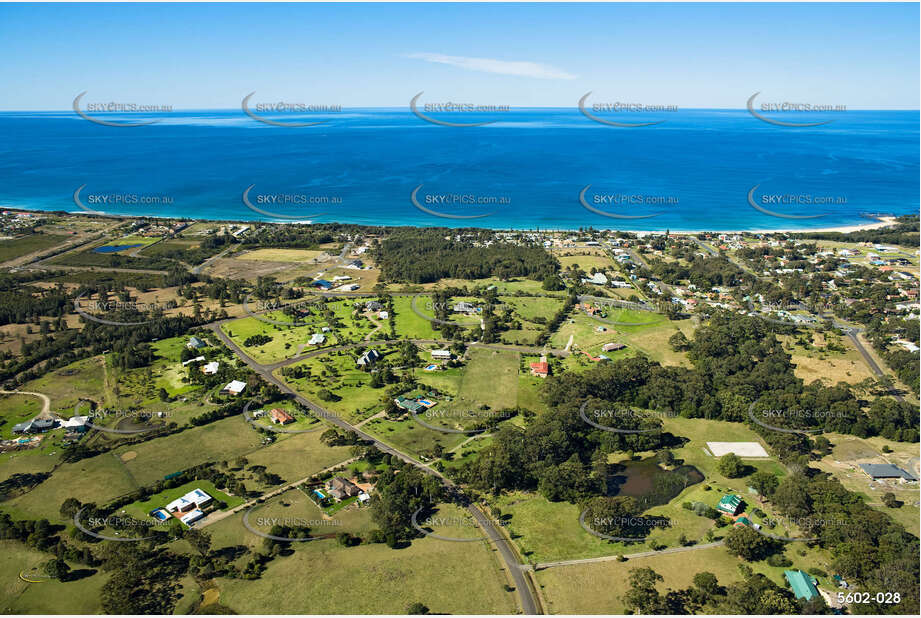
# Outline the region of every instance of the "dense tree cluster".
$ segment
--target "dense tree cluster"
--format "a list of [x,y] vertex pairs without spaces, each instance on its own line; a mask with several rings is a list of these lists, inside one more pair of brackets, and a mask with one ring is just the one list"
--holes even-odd
[[[472,280],[494,276],[504,279],[521,276],[541,281],[558,271],[559,265],[541,246],[498,243],[490,233],[480,230],[476,235],[492,241],[488,246],[477,246],[462,233],[466,230],[447,230],[440,228],[400,229],[393,233],[379,245],[375,252],[375,258],[381,270],[381,279],[394,282],[429,283],[445,278],[456,278]],[[465,237],[459,241],[456,235],[460,232]]]

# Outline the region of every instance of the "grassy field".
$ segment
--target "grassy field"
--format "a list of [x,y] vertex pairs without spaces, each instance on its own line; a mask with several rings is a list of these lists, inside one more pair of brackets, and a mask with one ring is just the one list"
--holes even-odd
[[77,498],[83,502],[94,502],[101,504],[136,489],[136,485],[121,463],[110,452],[69,464],[61,464],[49,478],[24,495],[15,498],[3,504],[3,509],[15,515],[31,518],[46,518],[53,522],[65,523],[65,519],[60,516],[60,505],[69,497]]
[[[414,339],[431,339],[440,338],[440,334],[432,328],[432,323],[413,312],[411,304],[413,297],[405,296],[394,296],[393,301],[395,324],[395,330],[398,337]],[[424,300],[420,299],[419,305],[424,306]]]
[[[853,436],[831,433],[825,435],[833,444],[832,453],[813,465],[837,478],[847,489],[864,496],[870,506],[887,514],[900,523],[912,534],[919,536],[919,489],[917,484],[905,484],[883,481],[874,482],[861,470],[856,466],[861,463],[891,463],[918,476],[917,444],[893,442],[879,437],[863,439]],[[881,500],[883,493],[892,492],[903,505],[897,508],[889,508],[884,506]],[[891,449],[892,453],[883,453],[882,449],[884,445]]]
[[233,508],[244,502],[243,498],[230,495],[217,489],[211,481],[201,480],[196,480],[151,496],[147,500],[126,505],[123,509],[126,514],[141,520],[148,519],[151,511],[160,507],[164,507],[169,503],[197,488],[207,493],[216,501],[224,502],[228,508]]
[[844,351],[831,351],[826,346],[826,335],[817,332],[805,334],[811,339],[805,347],[794,336],[778,336],[791,354],[791,360],[795,367],[795,374],[807,384],[820,379],[830,385],[843,382],[854,384],[874,376],[851,341],[845,337],[834,337],[834,344],[844,347]]
[[[722,546],[675,554],[630,559],[622,563],[614,561],[563,566],[538,571],[536,577],[550,614],[624,614],[625,610],[622,598],[629,588],[629,569],[648,567],[663,576],[664,581],[659,583],[658,588],[663,595],[668,589],[686,588],[692,584],[693,576],[702,571],[712,572],[723,586],[742,579],[738,567],[744,561],[731,555]],[[789,549],[785,554],[795,563],[790,569],[805,569],[826,564],[822,557],[811,551],[804,557]],[[755,572],[764,574],[781,587],[787,586],[782,574],[783,568],[770,567],[763,562],[748,563]],[[822,588],[833,590],[826,580],[819,578]]]
[[602,253],[556,255],[563,269],[567,269],[571,266],[577,266],[587,273],[593,268],[600,270],[605,270],[612,269],[614,265],[610,259]]
[[210,461],[221,461],[254,451],[261,447],[261,437],[240,415],[224,419],[199,427],[188,429],[179,433],[116,449],[109,457],[116,461],[120,460],[122,464],[139,485],[147,485],[161,479],[168,474],[186,469]]
[[[300,544],[291,555],[273,560],[260,579],[251,581],[232,579],[215,580],[219,590],[218,602],[240,613],[271,613],[404,614],[408,605],[420,601],[433,613],[469,614],[474,613],[516,613],[516,592],[503,589],[506,579],[491,549],[484,543],[451,543],[427,537],[414,540],[408,548],[393,550],[382,544],[368,544],[347,548],[329,539]],[[293,572],[297,574],[298,585],[279,586],[279,582],[287,580]],[[471,594],[458,594],[465,589]]]
[[13,437],[12,428],[14,425],[30,419],[39,413],[42,409],[42,400],[36,396],[19,394],[9,395],[0,395],[0,432],[0,436],[5,439],[9,439]]
[[102,392],[105,373],[103,366],[102,355],[77,361],[61,368],[53,370],[40,378],[25,383],[19,390],[45,393],[50,398],[52,411],[61,412],[69,417],[78,401],[82,398],[98,400]]
[[268,261],[302,263],[316,263],[318,257],[324,254],[325,251],[301,249],[269,248],[263,248],[245,252],[237,256],[237,259],[245,260]]
[[0,240],[0,263],[53,247],[67,240],[67,236],[50,234],[33,234],[8,240]]
[[[523,555],[531,562],[541,562],[638,552],[650,549],[650,540],[675,548],[682,533],[690,540],[705,543],[708,530],[713,530],[714,538],[721,538],[729,528],[714,528],[712,521],[681,507],[684,501],[700,501],[715,506],[724,492],[740,493],[748,502],[769,512],[769,508],[749,495],[745,479],[727,479],[717,472],[718,459],[704,452],[705,442],[717,438],[721,441],[759,441],[757,435],[742,424],[698,419],[673,418],[664,420],[664,429],[690,440],[684,446],[674,451],[676,458],[696,468],[706,476],[704,482],[689,486],[667,504],[647,509],[646,515],[668,517],[670,525],[652,530],[646,542],[629,544],[611,542],[596,537],[583,530],[578,521],[580,512],[578,506],[564,502],[551,503],[540,495],[520,492],[504,495],[494,501],[505,515],[510,515],[510,529]],[[755,469],[768,471],[778,476],[784,475],[783,467],[772,459],[750,460],[745,461]],[[642,458],[653,453],[636,453]]]
[[[302,326],[284,326],[263,321],[251,316],[222,324],[221,329],[250,356],[258,362],[268,364],[281,361],[294,356],[305,350],[319,349],[335,345],[339,341],[333,331],[323,333],[326,337],[325,343],[318,345],[307,345],[313,334],[321,332],[321,328],[327,325],[323,318],[313,315],[302,320],[308,323]],[[250,336],[263,335],[273,338],[267,343],[256,346],[243,346],[244,343]],[[290,319],[279,312],[273,312],[264,315],[268,319],[279,321],[286,321]]]
[[467,406],[471,409],[476,409],[485,404],[492,410],[515,407],[517,403],[518,371],[518,352],[473,348],[468,351],[469,360],[463,374],[455,404],[459,407]]
[[[82,615],[103,613],[100,598],[101,588],[110,576],[95,569],[87,570],[86,576],[73,581],[61,582],[54,580],[45,580],[38,583],[30,583],[22,580],[19,574],[24,573],[28,579],[41,579],[33,575],[41,575],[41,565],[51,559],[53,555],[32,549],[16,541],[2,540],[0,546],[0,611],[5,614],[63,614]],[[69,564],[76,571],[86,569],[80,565]]]
[[[321,470],[350,458],[349,447],[344,446],[328,447],[319,440],[322,431],[301,434],[293,434],[266,447],[247,455],[248,467],[258,465],[265,466],[268,471],[279,475],[286,482],[292,482],[309,476]],[[247,487],[258,483],[247,481]]]
[[[294,389],[312,401],[320,402],[325,407],[343,416],[353,422],[358,422],[383,409],[382,398],[385,394],[385,388],[374,389],[369,386],[371,376],[357,367],[352,354],[343,352],[324,355],[291,365],[291,367],[309,367],[311,377],[297,379],[290,377],[283,377],[279,369],[274,374],[284,380]],[[322,389],[328,389],[338,397],[338,401],[322,401],[317,394]],[[376,350],[384,357],[393,352],[382,346],[374,346]]]

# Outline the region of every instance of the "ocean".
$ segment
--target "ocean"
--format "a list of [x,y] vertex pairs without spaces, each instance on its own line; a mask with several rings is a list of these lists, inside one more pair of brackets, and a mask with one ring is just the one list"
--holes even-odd
[[[849,111],[828,114],[829,124],[813,127],[784,127],[761,121],[744,110],[683,110],[630,118],[630,122],[666,120],[650,127],[612,127],[591,120],[575,109],[522,109],[476,116],[490,125],[462,127],[444,126],[423,121],[408,109],[352,109],[309,116],[316,126],[284,127],[260,122],[237,110],[168,112],[140,116],[157,123],[133,127],[103,126],[69,112],[0,112],[0,207],[219,220],[250,220],[514,229],[733,230],[807,229],[868,223],[867,215],[919,213],[919,113],[915,111]],[[104,115],[106,122],[138,121],[138,115]],[[802,122],[816,121],[815,115],[803,114]]]

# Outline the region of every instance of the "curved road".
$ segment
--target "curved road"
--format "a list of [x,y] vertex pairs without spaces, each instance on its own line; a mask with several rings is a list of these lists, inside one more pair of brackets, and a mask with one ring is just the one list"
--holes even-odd
[[[342,419],[330,411],[305,398],[291,388],[284,382],[273,375],[272,370],[293,362],[339,350],[349,349],[358,346],[366,346],[369,342],[364,342],[320,350],[273,365],[261,365],[251,358],[220,329],[221,321],[208,325],[218,338],[254,371],[270,383],[276,385],[281,391],[292,395],[297,402],[309,409],[317,416],[344,430],[354,433],[361,439],[374,444],[376,448],[439,478],[445,485],[450,493],[457,497],[477,521],[482,530],[488,531],[496,527],[491,526],[489,518],[474,504],[468,501],[453,482],[436,470],[383,442]],[[520,603],[525,614],[538,614],[538,603],[529,578],[523,570],[509,539],[504,536],[495,539],[487,533],[487,538],[493,541],[519,593]],[[516,346],[481,346],[503,349],[512,349]],[[443,343],[435,340],[414,340],[415,342]]]

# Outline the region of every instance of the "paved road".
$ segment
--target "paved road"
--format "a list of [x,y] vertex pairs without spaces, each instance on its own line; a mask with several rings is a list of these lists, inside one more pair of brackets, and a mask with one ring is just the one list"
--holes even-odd
[[[672,554],[711,548],[723,545],[725,541],[721,541],[685,547],[678,547],[670,548],[658,551],[647,551],[623,555],[628,559]],[[533,568],[537,570],[554,567],[603,562],[617,560],[618,556],[614,555],[591,558],[566,560],[542,563],[535,564]]]
[[[362,439],[373,444],[379,450],[414,466],[428,474],[434,475],[442,481],[451,493],[459,498],[484,531],[495,530],[486,516],[475,504],[468,502],[455,484],[439,472],[340,418],[334,413],[305,398],[273,375],[272,368],[283,365],[264,366],[258,363],[250,357],[220,329],[220,321],[208,325],[218,338],[254,371],[270,383],[276,385],[280,390],[293,396],[297,402],[310,410],[317,416],[346,431],[352,432]],[[503,533],[500,537],[490,536],[487,531],[487,536],[495,545],[504,562],[518,592],[524,614],[538,614],[538,604],[528,576],[522,569],[509,540]],[[365,342],[315,351],[311,356],[366,344]],[[306,357],[301,357],[296,360],[301,360]]]

